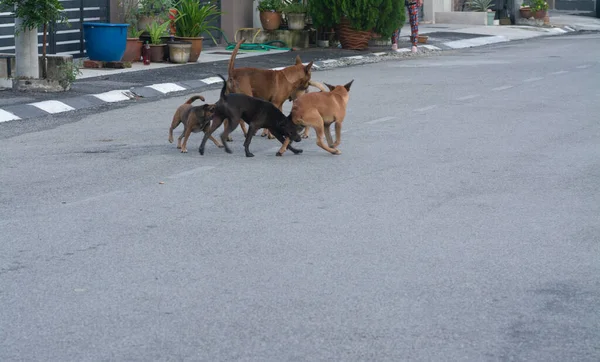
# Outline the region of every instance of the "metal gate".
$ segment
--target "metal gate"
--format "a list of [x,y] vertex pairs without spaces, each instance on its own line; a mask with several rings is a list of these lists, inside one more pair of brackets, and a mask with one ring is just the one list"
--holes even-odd
[[[109,0],[59,0],[64,7],[69,23],[49,24],[47,38],[47,54],[70,54],[77,58],[85,56],[85,52],[84,39],[82,27],[82,22],[109,22],[109,17],[110,11],[109,4]],[[0,53],[7,53],[14,54],[15,50],[14,31],[14,18],[12,13],[0,13]],[[38,31],[38,49],[41,55],[43,38],[41,27]]]

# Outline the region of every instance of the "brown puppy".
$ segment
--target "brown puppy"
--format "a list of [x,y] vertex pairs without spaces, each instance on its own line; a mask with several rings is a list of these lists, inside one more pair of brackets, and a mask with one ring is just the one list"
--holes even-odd
[[[279,70],[260,69],[251,67],[235,68],[235,58],[241,45],[246,39],[241,39],[236,45],[232,53],[229,64],[228,71],[227,89],[228,93],[241,93],[268,101],[272,103],[282,112],[283,103],[287,100],[293,100],[307,91],[311,77],[312,61],[304,66],[299,56],[297,56],[295,65],[289,66]],[[241,122],[242,130],[246,136],[246,130],[244,124]],[[266,128],[261,136],[267,135]],[[269,139],[273,137],[269,133]]]
[[[332,91],[328,92],[318,92],[305,94],[294,101],[291,113],[292,121],[297,125],[314,128],[316,132],[316,142],[318,146],[331,153],[338,155],[342,153],[337,149],[341,141],[341,131],[342,123],[345,117],[350,88],[354,80],[344,85],[333,86],[326,83],[324,84]],[[331,123],[335,123],[336,141],[332,140],[330,129]],[[323,135],[327,140],[327,145],[323,143]]]
[[[178,107],[173,117],[171,125],[169,129],[169,142],[173,144],[173,130],[181,123],[183,123],[184,128],[181,134],[178,138],[177,148],[181,150],[182,153],[187,153],[187,140],[192,132],[196,133],[202,131],[206,132],[210,127],[210,121],[214,115],[215,105],[213,104],[207,104],[200,106],[191,106],[194,101],[199,99],[205,101],[204,97],[199,94],[188,99],[185,103]],[[219,148],[224,146],[212,136],[210,138]]]

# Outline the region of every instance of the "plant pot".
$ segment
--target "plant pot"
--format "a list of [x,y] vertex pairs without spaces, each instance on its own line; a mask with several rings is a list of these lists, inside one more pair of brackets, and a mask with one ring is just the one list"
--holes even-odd
[[521,18],[530,19],[532,16],[532,12],[530,8],[528,7],[523,7],[525,8],[520,8],[519,13],[520,11],[520,16]]
[[189,42],[187,43],[191,43],[191,48],[190,53],[189,62],[197,62],[202,50],[204,37],[175,37],[175,40]]
[[358,50],[363,50],[368,48],[368,43],[372,36],[372,31],[364,31],[356,30],[351,28],[349,20],[347,18],[343,17],[340,22],[336,27],[336,31],[338,35],[340,43],[344,49]]
[[533,13],[533,17],[536,19],[540,19],[543,20],[545,18],[547,14],[547,10],[538,10]]
[[162,62],[164,61],[165,51],[165,45],[167,44],[161,44],[157,45],[153,44],[150,44],[150,61],[153,62]]
[[83,23],[84,36],[87,55],[91,60],[110,62],[111,61],[121,61],[126,48],[127,38],[127,29],[130,24],[122,24],[100,23],[91,22],[89,23]]
[[186,63],[189,61],[192,44],[190,42],[176,41],[174,42],[169,42],[168,44],[170,61],[173,63],[180,63],[178,64]]
[[288,13],[290,14],[286,14],[287,24],[288,22],[288,28],[291,30],[302,30],[304,29],[306,24],[305,20],[306,14],[302,13]]
[[260,12],[260,18],[261,24],[264,30],[276,30],[280,27],[281,23],[281,13],[279,12],[270,11],[266,12],[262,11],[264,12]]
[[494,25],[495,11],[488,11],[487,14],[487,25]]
[[425,44],[426,44],[428,40],[428,36],[426,35],[419,35],[417,38],[418,43]]
[[329,47],[329,41],[327,40],[317,40],[317,46],[320,47],[324,48]]
[[127,38],[126,44],[126,48],[123,56],[122,57],[121,61],[125,61],[130,62],[140,61],[142,51],[142,47],[143,43],[139,38]]

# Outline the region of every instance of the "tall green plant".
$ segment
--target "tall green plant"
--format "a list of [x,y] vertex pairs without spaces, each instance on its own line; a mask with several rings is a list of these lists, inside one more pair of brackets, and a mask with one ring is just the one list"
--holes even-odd
[[210,24],[218,19],[223,14],[216,6],[207,4],[200,6],[198,0],[181,0],[177,3],[176,8],[179,16],[175,23],[176,25],[176,34],[180,37],[198,37],[207,32],[215,44],[217,44],[216,38],[209,32],[212,30],[223,31],[220,28]]
[[379,16],[373,31],[384,36],[391,36],[395,30],[402,27],[406,21],[406,14],[404,0],[382,0],[379,9]]
[[162,24],[155,20],[147,26],[147,29],[146,29],[150,36],[150,43],[154,45],[158,45],[163,44],[161,37],[169,35],[168,34],[167,30],[171,23],[167,22],[162,23]]
[[374,30],[381,15],[380,10],[382,3],[388,0],[311,0],[309,3],[309,13],[313,20],[313,24],[317,26],[330,27],[334,26],[340,23],[342,17],[347,18],[352,28],[357,30],[366,31]]

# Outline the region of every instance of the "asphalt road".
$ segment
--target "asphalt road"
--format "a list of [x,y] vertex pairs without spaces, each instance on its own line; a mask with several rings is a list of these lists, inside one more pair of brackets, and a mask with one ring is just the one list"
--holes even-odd
[[[257,157],[245,158],[239,129],[234,135],[232,155],[208,143],[204,157],[196,152],[201,136],[192,134],[188,154],[181,154],[166,139],[172,111],[188,97],[178,97],[117,108],[97,114],[77,114],[0,126],[0,159],[0,361],[394,361],[600,361],[600,140],[599,35],[580,35],[493,46],[434,57],[382,63],[317,73],[320,80],[339,85],[354,79],[339,156],[329,155],[315,145],[313,134],[298,145],[305,153],[275,158],[278,143],[257,136],[250,147]],[[217,100],[217,91],[206,92],[207,100]]]

